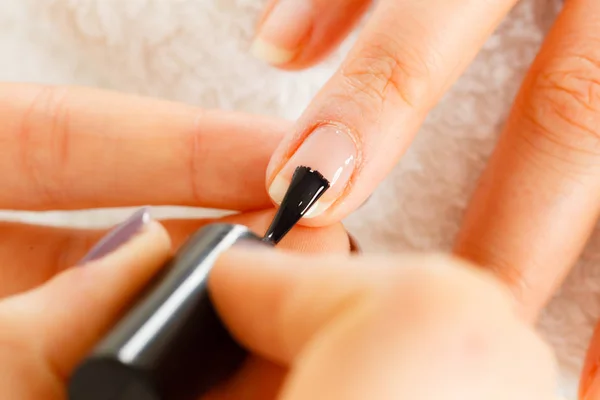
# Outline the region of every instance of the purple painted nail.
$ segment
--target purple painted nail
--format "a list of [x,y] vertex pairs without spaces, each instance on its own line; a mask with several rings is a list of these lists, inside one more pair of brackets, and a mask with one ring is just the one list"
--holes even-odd
[[105,235],[80,261],[77,265],[82,265],[101,258],[107,255],[115,250],[125,243],[141,230],[150,220],[150,211],[149,207],[144,207],[137,211],[125,221],[118,225]]

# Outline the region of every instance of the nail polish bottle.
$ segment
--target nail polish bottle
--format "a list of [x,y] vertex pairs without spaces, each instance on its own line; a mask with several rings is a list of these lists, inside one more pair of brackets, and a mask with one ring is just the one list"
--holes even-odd
[[242,244],[264,245],[261,239],[243,226],[220,224],[206,226],[190,239],[142,295],[136,303],[75,371],[69,386],[69,400],[193,400],[236,370],[244,361],[246,352],[230,335],[218,316],[207,291],[208,274],[219,254],[232,247]]
[[77,368],[70,380],[68,393],[71,400],[194,400],[235,373],[245,360],[247,353],[235,340],[221,321],[209,295],[207,284],[210,271],[221,254],[235,246],[246,245],[264,246],[277,244],[317,201],[329,187],[329,182],[318,172],[306,167],[299,167],[294,175],[285,197],[267,233],[261,238],[242,225],[216,224],[208,225],[191,237],[124,315]]

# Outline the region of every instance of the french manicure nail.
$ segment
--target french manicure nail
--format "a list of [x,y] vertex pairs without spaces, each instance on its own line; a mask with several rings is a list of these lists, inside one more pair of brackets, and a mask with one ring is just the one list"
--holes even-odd
[[250,50],[255,57],[273,65],[279,65],[284,64],[292,60],[297,54],[301,47],[303,41],[309,36],[311,29],[314,15],[311,0],[279,0],[271,10],[260,27]]
[[283,167],[273,180],[269,188],[269,195],[275,203],[280,204],[287,190],[294,172],[298,166],[306,166],[321,173],[330,183],[330,188],[315,204],[311,210],[303,218],[313,218],[325,212],[339,197],[344,191],[354,171],[358,153],[355,142],[344,128],[335,125],[327,124],[319,127],[309,135]]
[[144,207],[137,211],[125,221],[118,225],[106,234],[80,261],[77,265],[82,265],[101,258],[113,252],[128,241],[139,232],[150,220],[150,211],[149,207]]

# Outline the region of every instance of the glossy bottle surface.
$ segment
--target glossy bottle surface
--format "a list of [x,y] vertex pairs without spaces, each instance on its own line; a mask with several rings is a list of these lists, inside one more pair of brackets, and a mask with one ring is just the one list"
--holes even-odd
[[231,247],[243,242],[261,244],[261,239],[242,226],[221,224],[207,226],[191,237],[144,293],[76,370],[69,385],[69,399],[76,400],[193,400],[237,369],[245,359],[246,351],[236,343],[220,320],[208,294],[207,283],[209,273],[219,255]]

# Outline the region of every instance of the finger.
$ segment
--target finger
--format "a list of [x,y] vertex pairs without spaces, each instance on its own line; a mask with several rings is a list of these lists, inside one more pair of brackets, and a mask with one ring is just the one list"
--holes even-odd
[[206,395],[202,397],[202,400],[263,400],[276,399],[282,385],[287,372],[286,368],[264,359],[256,356],[251,356],[236,374],[223,385],[212,390]]
[[525,80],[508,122],[469,208],[456,248],[458,254],[495,271],[514,291],[521,302],[524,315],[532,319],[543,306],[578,257],[596,221],[600,205],[600,109],[596,94],[600,80],[600,51],[597,45],[600,35],[596,24],[600,16],[600,3],[593,0],[573,0],[565,3],[564,8]]
[[252,44],[251,51],[254,56],[270,64],[286,68],[304,68],[313,64],[322,58],[335,48],[347,35],[371,3],[371,0],[270,0],[258,25],[257,34]]
[[76,364],[122,311],[124,307],[155,274],[166,261],[170,253],[170,242],[166,231],[157,222],[150,222],[137,234],[115,251],[81,267],[68,270],[33,291],[5,300],[2,305],[2,311],[13,315],[13,323],[20,328],[24,335],[31,335],[28,342],[35,343],[34,351],[53,368],[53,373],[59,381],[64,382]]
[[1,223],[0,228],[0,235],[3,239],[0,244],[0,298],[10,296],[33,288],[45,282],[61,271],[76,264],[92,246],[103,235],[102,231],[59,228],[13,223]]
[[[0,237],[4,238],[0,243],[0,298],[29,290],[45,282],[58,273],[78,263],[97,241],[106,234],[106,230],[90,230],[61,228],[12,223],[1,223],[0,228]],[[328,252],[346,253],[350,250],[348,236],[340,223],[326,228],[318,229],[303,227],[295,227],[280,244],[281,248],[299,252],[313,253]],[[262,211],[240,214],[219,219],[177,220],[163,221],[175,248],[179,247],[187,238],[197,230],[210,223],[234,223],[246,225],[259,235],[265,232],[274,214],[274,209]]]
[[[297,226],[292,229],[280,243],[278,248],[292,250],[295,252],[312,253],[338,253],[347,254],[350,248],[349,235],[340,223],[328,227],[320,228],[316,228]],[[257,233],[262,236],[272,221],[275,214],[275,210],[270,210],[266,212],[238,214],[237,216],[227,217],[222,221],[239,223],[250,227]]]
[[324,225],[340,220],[363,203],[404,152],[426,113],[467,65],[485,39],[514,1],[442,0],[406,1],[383,0],[379,3],[356,45],[342,66],[316,97],[301,118],[293,132],[284,139],[271,159],[267,173],[267,182],[272,199],[277,203],[281,201],[295,169],[302,165],[318,170],[331,182],[331,187],[320,199],[310,218],[304,218],[303,223],[309,225]]
[[[553,398],[554,363],[549,349],[514,314],[508,297],[494,281],[462,264],[439,257],[374,257],[363,259],[339,257],[313,257],[307,266],[307,259],[256,250],[243,253],[229,253],[223,256],[211,276],[211,293],[219,311],[234,335],[246,346],[269,359],[290,365],[292,369],[279,398],[288,399],[329,398],[357,399],[374,398],[409,398],[512,399]],[[236,300],[243,293],[246,300],[243,305]]]
[[600,371],[599,367],[600,351],[600,324],[598,324],[592,338],[586,357],[579,388],[579,398],[582,400],[600,400]]
[[280,138],[283,123],[258,117],[201,110],[188,106],[89,89],[16,84],[0,84],[0,168],[7,172],[0,177],[0,209],[66,209],[155,204],[172,204],[243,210],[262,208],[270,203],[264,188],[264,173],[268,160]]

